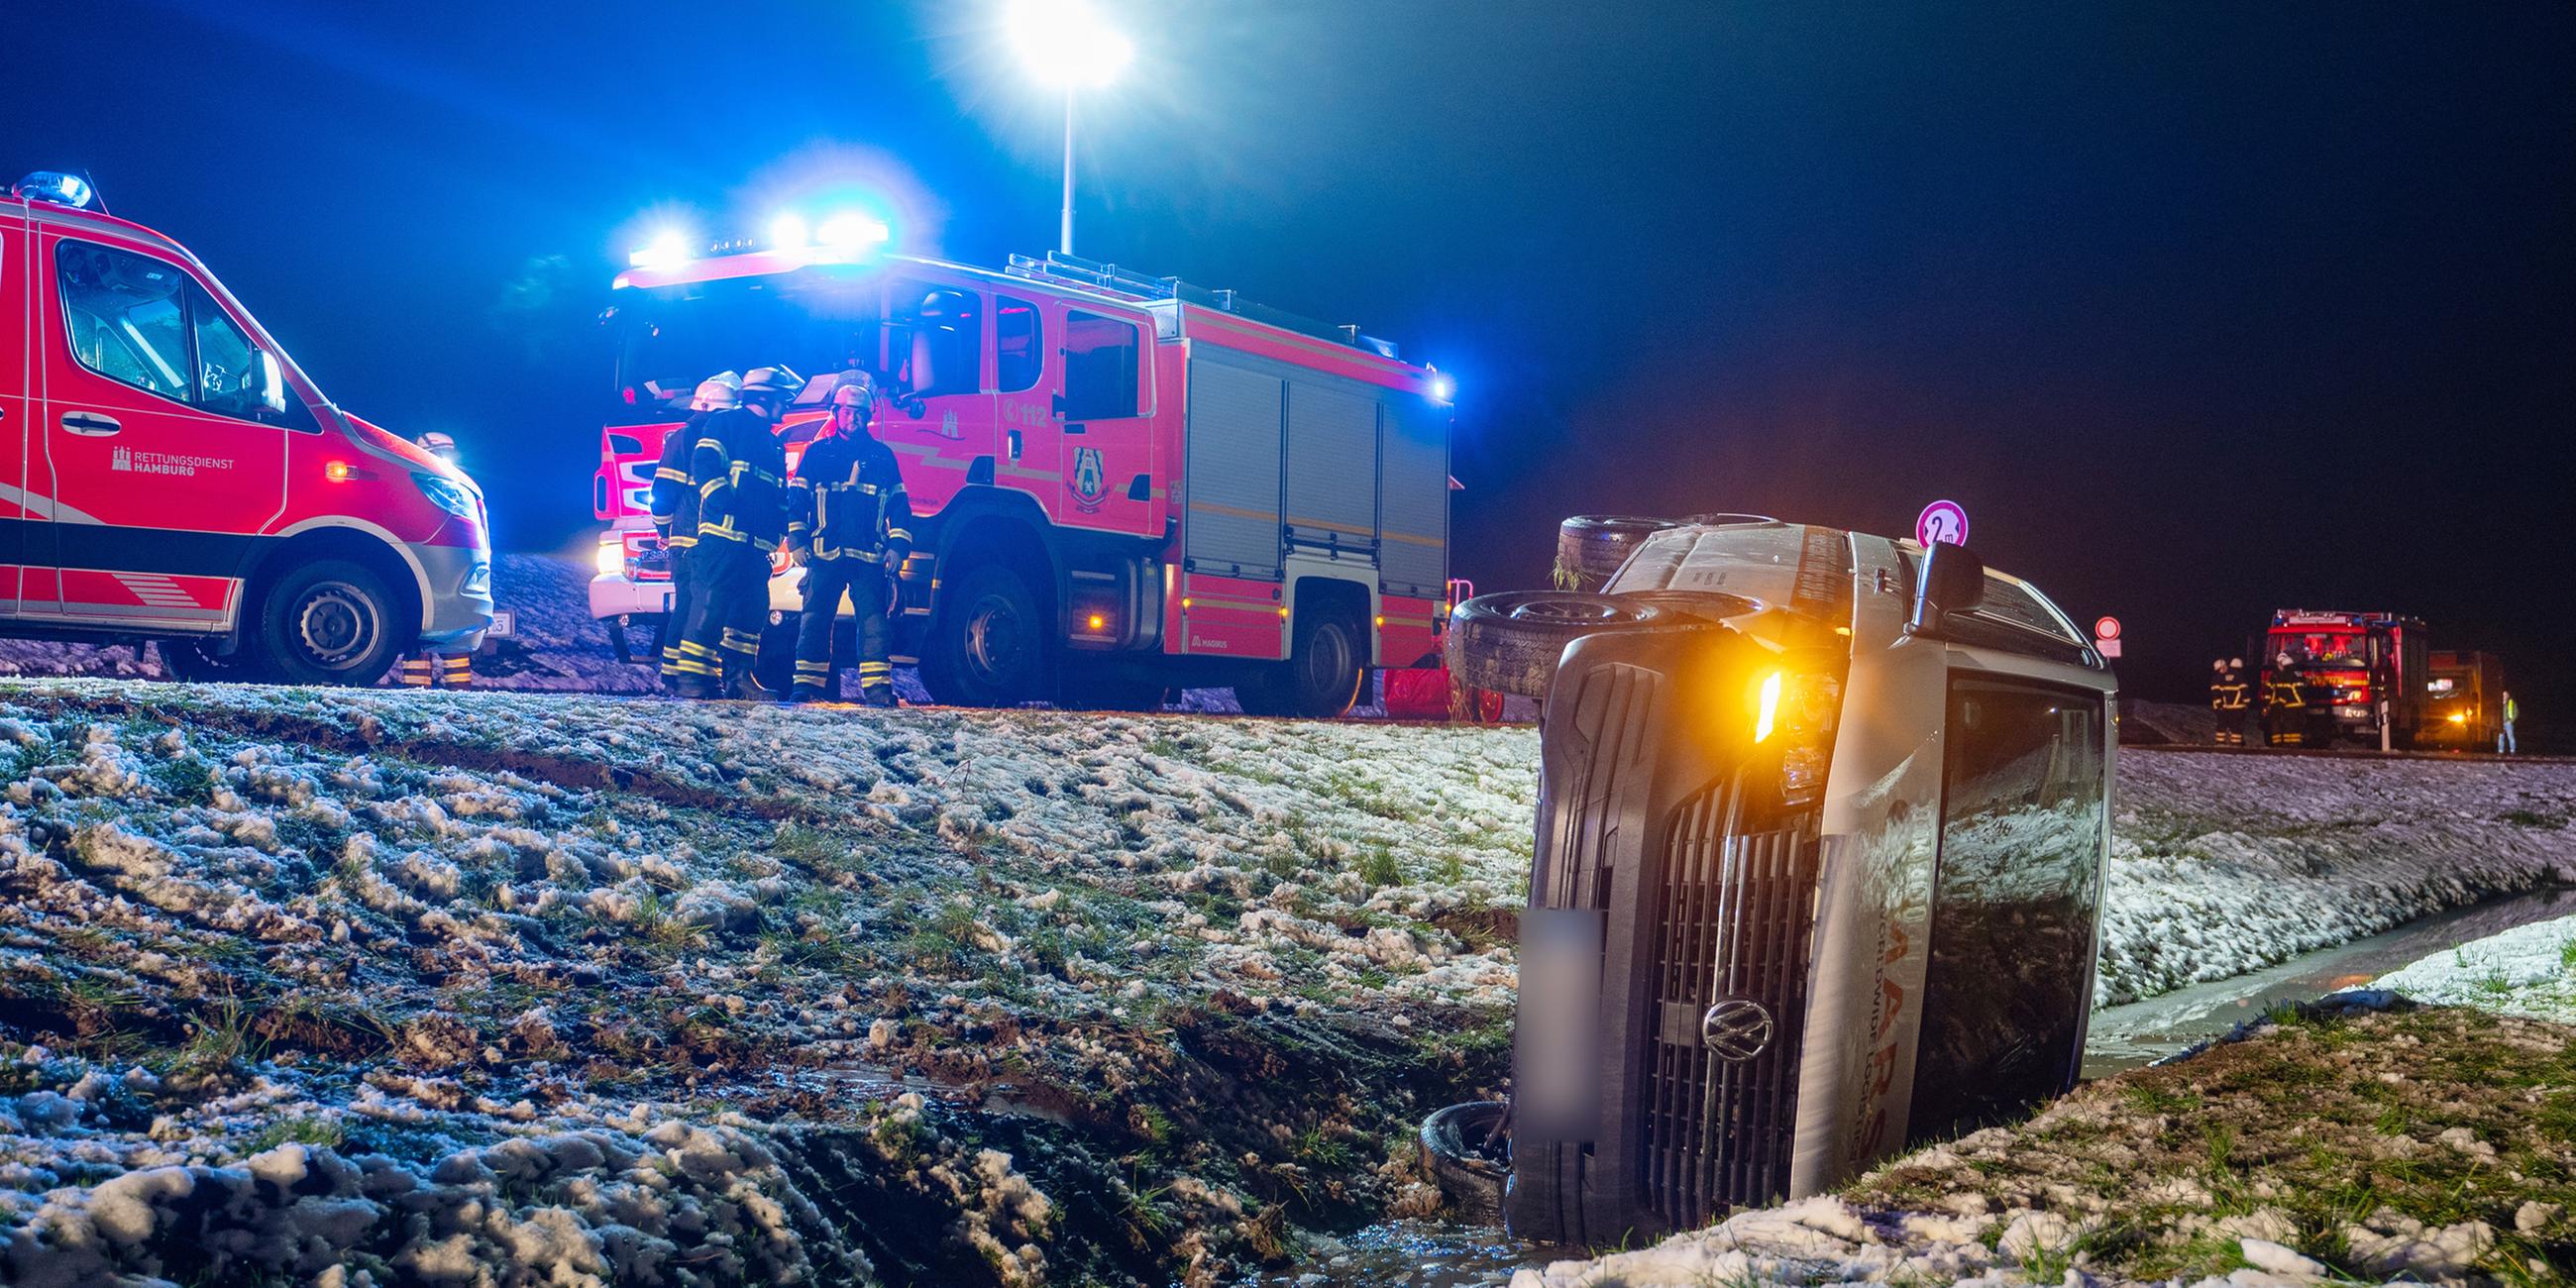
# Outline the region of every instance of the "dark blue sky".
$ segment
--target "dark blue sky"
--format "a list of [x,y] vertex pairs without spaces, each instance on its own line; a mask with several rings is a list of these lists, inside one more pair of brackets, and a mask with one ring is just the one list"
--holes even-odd
[[[2563,722],[2575,614],[2550,562],[2576,472],[2544,465],[2576,423],[2576,9],[2563,4],[2115,6],[1423,3],[1337,0],[1307,4],[1111,4],[1140,47],[1133,74],[1084,110],[1083,250],[1373,331],[1460,374],[1458,566],[1490,587],[1537,582],[1560,514],[1749,510],[1897,532],[1935,495],[1966,502],[1989,561],[2032,578],[2081,618],[2112,611],[2130,623],[2129,687],[2182,694],[2274,606],[2392,607],[2430,619],[2439,641],[2504,650],[2535,721]],[[908,248],[984,264],[1053,242],[1057,108],[1011,64],[982,4],[815,3],[435,6],[15,0],[4,24],[18,72],[0,82],[0,168],[88,167],[114,207],[192,245],[340,402],[399,431],[451,430],[494,496],[505,545],[564,547],[585,529],[603,371],[591,322],[641,212],[671,202],[748,226],[798,176],[846,169],[898,194]]]

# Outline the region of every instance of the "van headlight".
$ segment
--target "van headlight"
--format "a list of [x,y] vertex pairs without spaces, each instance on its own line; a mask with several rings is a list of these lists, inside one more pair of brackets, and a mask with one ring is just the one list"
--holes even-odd
[[474,519],[476,510],[475,498],[467,488],[441,476],[424,472],[414,472],[412,476],[417,486],[424,496],[445,512],[460,519]]
[[622,538],[613,533],[602,538],[596,549],[595,560],[596,571],[602,575],[618,575],[625,572],[624,544]]
[[491,563],[484,561],[478,561],[471,565],[460,586],[459,594],[489,596],[491,588]]

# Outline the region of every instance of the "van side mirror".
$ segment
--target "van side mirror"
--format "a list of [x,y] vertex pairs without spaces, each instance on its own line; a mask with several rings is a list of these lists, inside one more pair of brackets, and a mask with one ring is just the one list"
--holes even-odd
[[1985,569],[1981,558],[1963,546],[1938,541],[1925,549],[1919,564],[1915,602],[1906,633],[1910,635],[1938,635],[1946,616],[1975,609],[1982,601],[1985,588]]

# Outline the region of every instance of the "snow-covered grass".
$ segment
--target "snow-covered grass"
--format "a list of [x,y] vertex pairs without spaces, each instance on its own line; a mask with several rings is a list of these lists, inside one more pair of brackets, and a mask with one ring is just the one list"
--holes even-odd
[[2120,758],[2097,1005],[2112,1005],[2198,982],[2227,978],[2393,927],[2428,913],[2547,884],[2576,884],[2576,765],[2219,754],[2129,748]]
[[438,1282],[437,1266],[487,1263],[575,1283],[858,1282],[866,1262],[897,1282],[1140,1281],[1215,1277],[1277,1248],[1288,1227],[1429,1202],[1391,1153],[1426,1108],[1490,1088],[1502,1072],[1533,777],[1526,732],[1015,713],[760,709],[496,694],[410,694],[42,681],[0,690],[0,1131],[0,1279],[79,1284],[115,1271],[216,1279],[368,1269],[377,1284]]
[[2395,991],[2423,1002],[2462,1005],[2576,1024],[2576,916],[2520,926],[2418,960],[2373,982],[2372,987]]
[[2565,1283],[2576,1262],[2576,1029],[2455,1009],[2379,1012],[2380,998],[2286,1014],[2187,1060],[2090,1084],[2017,1126],[1992,1128],[1897,1159],[1832,1195],[1747,1213],[1648,1248],[1518,1272],[1513,1288],[1747,1288],[1775,1284],[2189,1284],[2220,1288],[2354,1281],[2530,1285]]

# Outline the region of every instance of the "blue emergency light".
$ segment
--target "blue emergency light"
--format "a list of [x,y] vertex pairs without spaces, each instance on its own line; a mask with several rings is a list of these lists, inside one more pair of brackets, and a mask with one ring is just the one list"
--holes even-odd
[[78,209],[90,207],[96,195],[93,186],[81,176],[62,172],[38,171],[29,174],[11,186],[11,196],[25,200],[40,201]]

